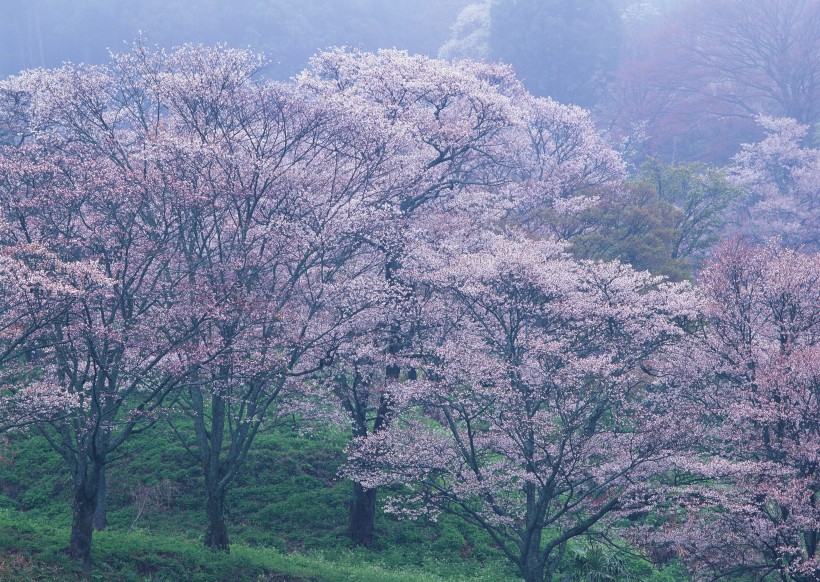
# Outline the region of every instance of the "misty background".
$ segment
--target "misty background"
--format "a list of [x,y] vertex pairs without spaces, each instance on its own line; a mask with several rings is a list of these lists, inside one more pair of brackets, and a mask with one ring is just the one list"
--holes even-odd
[[234,47],[250,47],[264,53],[273,61],[267,76],[284,80],[306,67],[308,58],[321,49],[337,45],[352,45],[367,50],[395,47],[433,56],[447,39],[456,16],[469,2],[462,0],[235,0],[228,2],[217,0],[0,0],[2,51],[0,55],[0,75],[5,76],[26,68],[59,66],[63,61],[99,63],[107,62],[108,51],[121,52],[142,32],[148,44],[167,48],[186,43],[225,43]]
[[601,130],[638,162],[652,155],[669,162],[702,161],[725,165],[739,150],[740,144],[762,138],[755,116],[789,117],[809,127],[809,143],[817,146],[820,109],[820,0],[483,0],[235,0],[229,3],[211,0],[0,0],[0,79],[32,67],[58,67],[65,61],[90,64],[107,63],[109,50],[123,53],[140,34],[145,44],[169,48],[185,43],[222,44],[261,51],[272,61],[264,75],[285,81],[306,67],[310,57],[325,47],[345,45],[371,51],[381,48],[402,48],[410,53],[450,59],[466,58],[510,63],[530,93],[591,109]]

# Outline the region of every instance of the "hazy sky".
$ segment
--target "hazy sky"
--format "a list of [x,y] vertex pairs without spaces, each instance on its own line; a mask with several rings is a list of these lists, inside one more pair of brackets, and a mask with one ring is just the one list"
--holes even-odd
[[97,63],[107,60],[107,49],[120,51],[142,31],[149,43],[168,47],[189,42],[210,44],[222,41],[233,46],[250,46],[269,55],[274,63],[269,74],[283,79],[304,68],[310,55],[327,46],[348,44],[372,50],[382,47],[396,47],[433,55],[447,39],[455,16],[470,0],[235,0],[228,2],[217,0],[0,0],[0,78],[26,68],[59,66],[62,61]]

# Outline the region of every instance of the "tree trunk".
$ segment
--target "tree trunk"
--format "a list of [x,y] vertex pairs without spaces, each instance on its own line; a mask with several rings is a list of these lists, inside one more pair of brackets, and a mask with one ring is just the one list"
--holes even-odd
[[[546,557],[542,550],[542,541],[543,529],[540,524],[543,517],[542,502],[543,498],[538,494],[538,488],[532,483],[528,483],[525,488],[527,497],[526,524],[525,534],[520,547],[522,552],[519,567],[526,582],[551,582],[553,578],[554,568],[546,568]],[[558,557],[554,560],[552,565],[557,565]]]
[[70,556],[78,561],[82,562],[83,569],[87,571],[90,567],[91,561],[92,523],[92,519],[94,511],[94,501],[86,498],[80,493],[75,495],[73,510],[73,518],[70,542],[68,551]]
[[553,578],[552,574],[545,569],[543,563],[539,564],[536,559],[522,565],[520,569],[525,582],[552,582]]
[[101,464],[90,471],[83,469],[75,479],[72,527],[68,550],[68,554],[73,558],[82,563],[83,569],[86,573],[90,570],[91,562],[91,548],[93,528],[93,518],[97,504],[97,487],[99,470],[102,466]]
[[104,465],[100,470],[97,485],[97,499],[95,509],[92,520],[93,529],[96,531],[101,531],[107,527],[106,494],[106,468]]
[[350,506],[348,535],[354,543],[368,548],[372,544],[375,525],[375,520],[377,493],[377,489],[366,489],[359,483],[353,481],[353,486],[352,497]]
[[215,488],[205,485],[209,489],[206,493],[206,504],[207,526],[204,543],[209,549],[216,551],[229,552],[229,539],[225,519],[225,503],[226,491],[221,488]]
[[[366,489],[361,484],[353,482],[352,495],[350,504],[348,534],[351,540],[358,545],[368,547],[372,544],[374,536],[377,494],[377,489]],[[373,427],[373,433],[386,429],[389,423],[392,408],[388,395],[382,394]],[[361,408],[358,415],[354,417],[355,424],[353,433],[354,437],[367,436],[366,410]],[[397,367],[388,366],[387,375],[392,379],[398,378],[399,371]]]

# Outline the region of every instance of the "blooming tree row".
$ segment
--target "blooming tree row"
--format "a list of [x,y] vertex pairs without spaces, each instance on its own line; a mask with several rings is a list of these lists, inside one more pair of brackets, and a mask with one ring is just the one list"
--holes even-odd
[[[761,380],[733,379],[714,362],[732,302],[720,292],[719,272],[753,263],[778,265],[781,250],[720,252],[705,275],[706,302],[690,283],[670,283],[624,264],[576,260],[563,239],[585,232],[590,207],[614,195],[625,171],[620,156],[602,142],[585,111],[528,95],[506,66],[464,62],[451,64],[389,50],[375,54],[338,49],[319,54],[291,84],[265,82],[259,74],[265,59],[249,51],[186,46],[167,53],[138,45],[106,66],[29,71],[0,83],[0,344],[2,429],[32,425],[64,459],[73,479],[73,521],[69,552],[88,567],[93,529],[104,525],[105,468],[131,436],[165,420],[200,464],[205,494],[205,544],[215,550],[228,550],[225,501],[260,429],[283,412],[336,408],[349,421],[353,437],[346,473],[354,479],[349,535],[361,545],[372,542],[378,487],[402,486],[388,508],[404,515],[448,511],[485,529],[528,581],[553,580],[571,540],[661,510],[680,492],[667,481],[671,473],[701,487],[702,458],[707,466],[765,468],[733,454],[756,441],[728,430],[743,423],[732,407],[743,395],[785,383],[799,394],[811,383],[811,351],[802,331],[781,341],[782,377],[760,367]],[[777,455],[765,460],[791,488],[794,503],[771,497],[800,522],[783,518],[792,554],[766,558],[788,573],[811,571],[817,532],[796,500],[816,499],[803,449],[800,473]],[[779,284],[793,280],[803,306],[789,317],[817,333],[808,317],[818,298],[813,258],[788,251]],[[719,531],[720,500],[702,493],[703,532]],[[816,425],[817,400],[793,405],[810,416],[793,425],[802,440]],[[691,435],[706,426],[711,448],[693,450]],[[757,145],[738,164],[759,176]],[[681,550],[703,558],[711,552],[706,533],[696,550],[681,543]],[[748,496],[761,495],[747,480],[735,479],[730,486]],[[772,421],[758,420],[752,429],[766,435]],[[675,532],[695,521],[668,518]],[[719,398],[719,407],[705,411],[698,405]],[[171,408],[191,418],[180,423]]]
[[472,65],[461,68],[390,51],[375,55],[335,51],[318,56],[311,69],[290,85],[270,83],[256,78],[264,59],[248,51],[187,47],[166,53],[137,46],[105,67],[74,67],[26,72],[3,83],[4,123],[10,131],[2,152],[3,249],[13,264],[6,272],[4,349],[15,370],[2,402],[14,425],[31,421],[68,463],[74,479],[74,520],[70,552],[88,565],[93,516],[102,501],[106,463],[130,436],[157,421],[171,401],[193,416],[194,432],[178,436],[199,456],[206,485],[207,545],[227,550],[224,498],[271,406],[297,406],[312,383],[300,381],[341,360],[343,346],[376,336],[369,359],[394,351],[402,333],[390,320],[397,299],[394,278],[417,220],[434,221],[443,204],[465,208],[485,202],[490,187],[504,193],[505,210],[514,196],[547,201],[575,196],[585,185],[619,176],[619,158],[598,139],[583,112],[530,98],[504,67]]

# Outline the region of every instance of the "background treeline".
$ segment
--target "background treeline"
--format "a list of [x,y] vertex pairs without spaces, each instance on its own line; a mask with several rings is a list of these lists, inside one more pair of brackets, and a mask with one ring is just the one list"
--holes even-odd
[[[272,58],[266,74],[282,81],[299,72],[312,54],[330,46],[348,45],[369,50],[390,47],[451,59],[467,58],[512,64],[530,92],[594,110],[597,123],[616,139],[630,142],[630,156],[640,161],[650,154],[669,162],[699,161],[724,164],[736,153],[740,143],[758,140],[762,136],[753,119],[757,115],[792,118],[813,128],[818,121],[818,1],[810,0],[701,1],[697,0],[597,0],[593,2],[521,0],[427,2],[422,0],[384,2],[343,0],[303,2],[241,1],[227,7],[217,2],[113,2],[109,0],[4,2],[0,34],[4,50],[0,52],[0,77],[26,68],[59,66],[63,61],[103,63],[110,48],[115,53],[142,33],[150,44],[169,47],[189,42],[224,43],[239,47],[250,46]],[[815,146],[818,133],[812,128],[809,136]]]

